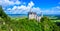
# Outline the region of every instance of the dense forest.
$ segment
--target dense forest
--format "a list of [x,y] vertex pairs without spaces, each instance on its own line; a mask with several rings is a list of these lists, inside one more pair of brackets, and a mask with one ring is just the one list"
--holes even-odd
[[34,20],[30,20],[27,18],[22,18],[24,19],[17,18],[13,19],[8,16],[3,10],[1,6],[0,7],[0,31],[60,31],[60,27],[58,26],[47,17],[45,17],[41,18],[40,22],[36,22],[38,21],[36,20],[32,19]]

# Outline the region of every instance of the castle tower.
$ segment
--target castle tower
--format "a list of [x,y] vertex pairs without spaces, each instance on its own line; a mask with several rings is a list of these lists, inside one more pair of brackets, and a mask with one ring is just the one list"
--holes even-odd
[[29,19],[36,19],[36,12],[32,12],[30,8],[30,12],[29,10],[28,15]]
[[43,16],[42,12],[40,12],[40,16],[37,15],[36,12],[32,12],[30,8],[30,11],[28,13],[28,18],[31,19],[36,19],[39,23],[40,21],[40,20]]

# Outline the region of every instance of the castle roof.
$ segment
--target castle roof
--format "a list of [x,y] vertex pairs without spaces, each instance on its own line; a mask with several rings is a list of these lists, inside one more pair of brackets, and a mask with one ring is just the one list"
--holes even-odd
[[28,12],[28,14],[36,14],[36,12]]

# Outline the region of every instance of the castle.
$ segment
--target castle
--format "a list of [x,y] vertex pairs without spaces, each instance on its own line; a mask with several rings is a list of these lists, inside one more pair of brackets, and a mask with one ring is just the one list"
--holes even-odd
[[40,12],[40,16],[38,16],[36,12],[32,12],[31,9],[28,13],[28,18],[31,19],[36,19],[37,21],[41,21],[40,20],[43,16],[42,12]]

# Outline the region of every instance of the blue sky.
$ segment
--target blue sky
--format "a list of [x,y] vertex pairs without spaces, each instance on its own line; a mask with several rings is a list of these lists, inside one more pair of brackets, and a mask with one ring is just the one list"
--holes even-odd
[[0,4],[3,8],[4,12],[7,14],[27,14],[30,10],[31,8],[31,11],[36,12],[38,14],[40,14],[42,12],[44,14],[58,14],[56,15],[60,14],[60,0],[0,0]]

